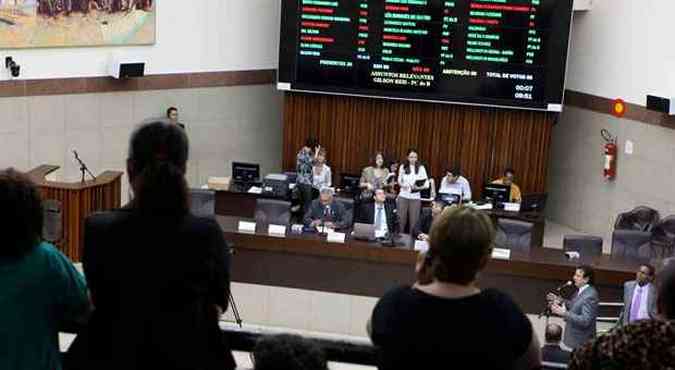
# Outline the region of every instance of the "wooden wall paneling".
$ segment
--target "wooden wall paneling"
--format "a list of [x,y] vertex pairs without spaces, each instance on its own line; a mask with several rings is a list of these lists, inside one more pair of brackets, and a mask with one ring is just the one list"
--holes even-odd
[[295,166],[295,156],[307,137],[315,136],[328,151],[328,160],[337,183],[340,173],[359,173],[368,163],[373,153],[378,150],[384,150],[388,155],[403,160],[408,147],[415,147],[434,178],[443,177],[448,166],[460,165],[465,176],[471,181],[474,192],[478,193],[484,181],[498,177],[507,165],[513,166],[518,173],[518,182],[525,192],[545,191],[546,171],[553,115],[540,112],[511,110],[403,101],[396,101],[340,96],[286,93],[284,107],[284,136],[283,165],[285,170],[293,170]]

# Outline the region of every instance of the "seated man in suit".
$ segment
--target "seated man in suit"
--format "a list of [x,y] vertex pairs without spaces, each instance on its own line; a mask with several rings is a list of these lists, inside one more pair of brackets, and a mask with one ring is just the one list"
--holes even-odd
[[387,195],[384,189],[375,189],[373,197],[373,202],[366,202],[361,205],[356,222],[366,224],[371,224],[375,225],[375,231],[376,235],[387,235],[387,237],[395,235],[399,232],[399,222],[395,203],[387,201]]
[[442,213],[443,209],[449,205],[441,196],[437,196],[435,200],[432,203],[431,209],[427,208],[422,210],[422,214],[417,223],[414,227],[412,234],[413,238],[418,240],[429,241],[429,232],[434,219]]
[[305,213],[303,222],[304,221],[305,226],[313,228],[322,225],[332,229],[342,229],[350,226],[349,223],[345,208],[340,202],[335,201],[334,196],[334,192],[332,188],[325,187],[320,190],[319,198],[313,201],[312,202],[310,207]]
[[656,288],[652,282],[655,274],[655,270],[653,266],[646,264],[642,264],[636,274],[636,280],[626,282],[624,285],[624,309],[621,314],[619,325],[626,325],[635,321],[654,319],[656,316]]
[[596,337],[596,321],[598,313],[598,306],[599,298],[597,290],[592,286],[594,283],[594,272],[592,267],[584,265],[577,268],[573,277],[574,284],[578,289],[577,293],[569,300],[563,300],[561,297],[550,294],[547,297],[551,302],[551,311],[564,319],[566,323],[563,342],[568,348],[575,349]]
[[492,184],[505,185],[511,187],[510,194],[510,201],[516,203],[520,203],[522,199],[520,188],[514,182],[515,172],[512,168],[507,168],[504,172],[504,176],[492,182]]
[[571,356],[570,352],[562,349],[560,345],[562,338],[562,333],[563,331],[561,326],[557,324],[547,324],[545,332],[545,345],[541,348],[542,361],[563,364],[568,364]]

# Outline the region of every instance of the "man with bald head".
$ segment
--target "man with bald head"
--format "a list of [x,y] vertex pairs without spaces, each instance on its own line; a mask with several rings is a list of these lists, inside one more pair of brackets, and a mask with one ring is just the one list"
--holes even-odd
[[546,326],[545,337],[545,345],[541,348],[542,358],[544,362],[560,363],[567,364],[570,359],[571,353],[563,349],[560,344],[561,343],[563,330],[561,326],[557,324],[549,324]]

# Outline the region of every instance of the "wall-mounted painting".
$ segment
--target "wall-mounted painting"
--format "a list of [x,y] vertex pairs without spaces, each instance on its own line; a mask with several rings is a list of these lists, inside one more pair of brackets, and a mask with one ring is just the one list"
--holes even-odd
[[154,44],[156,36],[155,24],[156,20],[156,1],[150,0],[0,0],[0,49],[19,48],[68,47],[138,45]]

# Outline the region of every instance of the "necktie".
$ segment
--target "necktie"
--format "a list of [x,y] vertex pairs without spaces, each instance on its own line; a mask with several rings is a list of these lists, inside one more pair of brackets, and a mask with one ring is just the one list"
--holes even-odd
[[642,292],[643,288],[638,286],[637,288],[636,286],[637,292],[634,296],[633,299],[631,306],[629,321],[630,322],[637,320],[642,298]]
[[382,227],[383,222],[382,221],[382,207],[377,207],[376,217],[375,222],[375,230],[380,230]]

